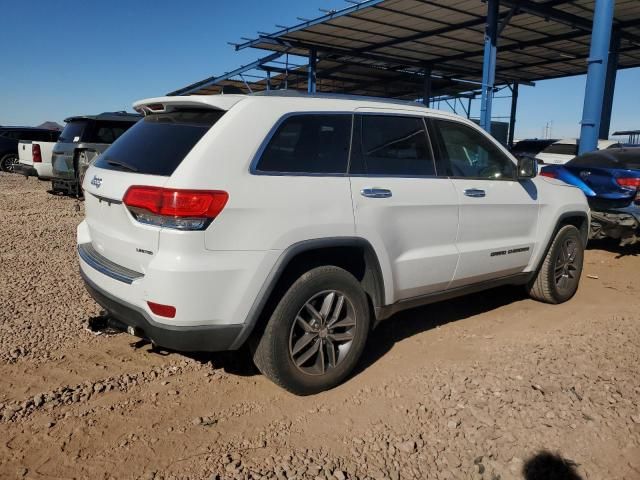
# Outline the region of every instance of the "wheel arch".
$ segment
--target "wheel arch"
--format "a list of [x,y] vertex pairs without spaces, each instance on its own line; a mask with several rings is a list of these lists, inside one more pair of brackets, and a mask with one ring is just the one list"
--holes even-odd
[[584,211],[568,211],[559,215],[555,223],[555,226],[546,242],[546,244],[541,256],[537,261],[536,267],[533,271],[534,276],[538,273],[543,264],[545,259],[558,232],[563,226],[572,225],[576,227],[579,231],[585,248],[587,244],[589,233],[589,214]]
[[283,251],[267,277],[248,314],[243,329],[231,348],[238,349],[255,333],[259,333],[264,327],[278,300],[296,279],[305,272],[318,266],[327,265],[335,265],[348,271],[358,279],[369,300],[373,312],[376,307],[384,305],[385,299],[384,279],[379,260],[373,247],[368,241],[360,237],[332,237],[307,240],[295,244]]

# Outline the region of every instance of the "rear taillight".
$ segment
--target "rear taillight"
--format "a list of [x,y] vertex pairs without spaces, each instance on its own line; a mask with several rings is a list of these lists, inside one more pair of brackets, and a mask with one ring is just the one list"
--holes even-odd
[[540,175],[545,177],[552,178],[558,178],[558,174],[556,172],[552,171],[542,170],[540,173]]
[[632,188],[640,188],[640,177],[620,177],[616,178],[616,183],[621,186],[623,187]]
[[123,201],[137,221],[147,224],[182,230],[204,230],[211,222],[222,211],[228,200],[228,192],[218,191],[182,190],[143,186],[132,186],[126,192]]
[[32,159],[33,163],[41,163],[42,161],[42,157],[41,152],[40,145],[36,144],[32,144]]
[[148,306],[153,313],[159,316],[170,318],[174,318],[176,313],[176,308],[172,306],[168,305],[159,304],[154,302],[147,301]]

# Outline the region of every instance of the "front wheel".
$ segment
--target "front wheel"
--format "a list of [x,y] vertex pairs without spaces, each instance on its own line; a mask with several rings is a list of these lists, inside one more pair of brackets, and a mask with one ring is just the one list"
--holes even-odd
[[583,266],[584,252],[584,245],[579,231],[574,225],[565,225],[558,231],[538,273],[528,287],[530,296],[542,302],[554,304],[562,303],[573,297],[578,287]]
[[307,395],[329,389],[341,383],[354,368],[364,349],[370,325],[370,313],[367,298],[357,279],[347,271],[334,266],[323,266],[308,271],[295,281],[278,303],[253,353],[254,362],[260,371],[275,383],[294,394]]

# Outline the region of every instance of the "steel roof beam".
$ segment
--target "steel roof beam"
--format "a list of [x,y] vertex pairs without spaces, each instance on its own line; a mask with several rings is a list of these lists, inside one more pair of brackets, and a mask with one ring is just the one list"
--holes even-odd
[[[585,31],[579,30],[555,36],[545,36],[541,38],[523,42],[518,42],[506,45],[501,45],[499,52],[510,52],[538,46],[543,46],[550,43],[561,41],[569,40],[586,35]],[[438,59],[438,62],[444,62],[460,60],[482,55],[482,52],[478,51],[464,53]]]
[[[318,52],[322,52],[343,57],[350,57],[359,58],[384,63],[389,65],[393,65],[423,69],[425,62],[414,59],[409,59],[405,57],[391,56],[367,53],[357,53],[351,50],[320,44],[312,44],[289,39],[262,38],[263,43],[268,43],[285,48],[298,48],[308,50],[311,48],[317,48]],[[457,67],[447,66],[441,67],[434,63],[434,70],[457,75],[468,75],[473,74],[467,69]],[[503,76],[499,80],[505,83],[509,81],[517,80],[526,85],[534,85],[534,82],[528,82],[518,78]],[[333,61],[339,61],[336,59],[330,59]]]
[[284,52],[277,52],[261,58],[249,64],[242,66],[237,69],[217,77],[211,77],[195,83],[181,89],[168,93],[167,96],[173,96],[189,94],[208,86],[217,84],[218,82],[229,79],[253,69],[263,64],[278,58],[284,54]]
[[[516,4],[521,12],[527,13],[549,20],[566,25],[571,27],[580,29],[591,34],[592,30],[592,20],[579,16],[558,10],[545,4],[539,4],[529,0],[500,0],[503,5],[512,7]],[[640,36],[624,31],[624,23],[614,20],[614,25],[620,28],[622,23],[622,28],[621,32],[622,38],[626,38],[640,43]]]
[[[316,25],[320,24],[332,19],[341,17],[350,13],[352,13],[380,3],[385,0],[367,0],[343,9],[327,13],[327,14],[315,19],[309,20],[295,26],[283,29],[267,36],[271,38],[288,34]],[[238,50],[254,46],[261,42],[262,38],[258,38],[236,46],[235,49]]]

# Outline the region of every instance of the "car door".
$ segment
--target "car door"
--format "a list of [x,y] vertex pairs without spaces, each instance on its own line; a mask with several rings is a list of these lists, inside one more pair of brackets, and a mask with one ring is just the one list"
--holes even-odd
[[453,276],[458,259],[458,253],[455,242],[458,225],[457,194],[450,179],[436,177],[432,154],[423,117],[417,115],[368,112],[355,115],[350,164],[350,177],[353,206],[357,233],[370,241],[378,254],[391,270],[393,298],[386,298],[387,304],[447,288]]
[[450,177],[456,191],[460,207],[458,232],[456,242],[460,257],[450,288],[454,288],[483,281],[521,273],[528,264],[535,245],[539,206],[535,184],[530,179],[518,181],[516,177],[517,165],[497,144],[494,140],[477,127],[459,121],[434,118],[430,120],[431,136],[435,139],[436,163],[439,175]]

